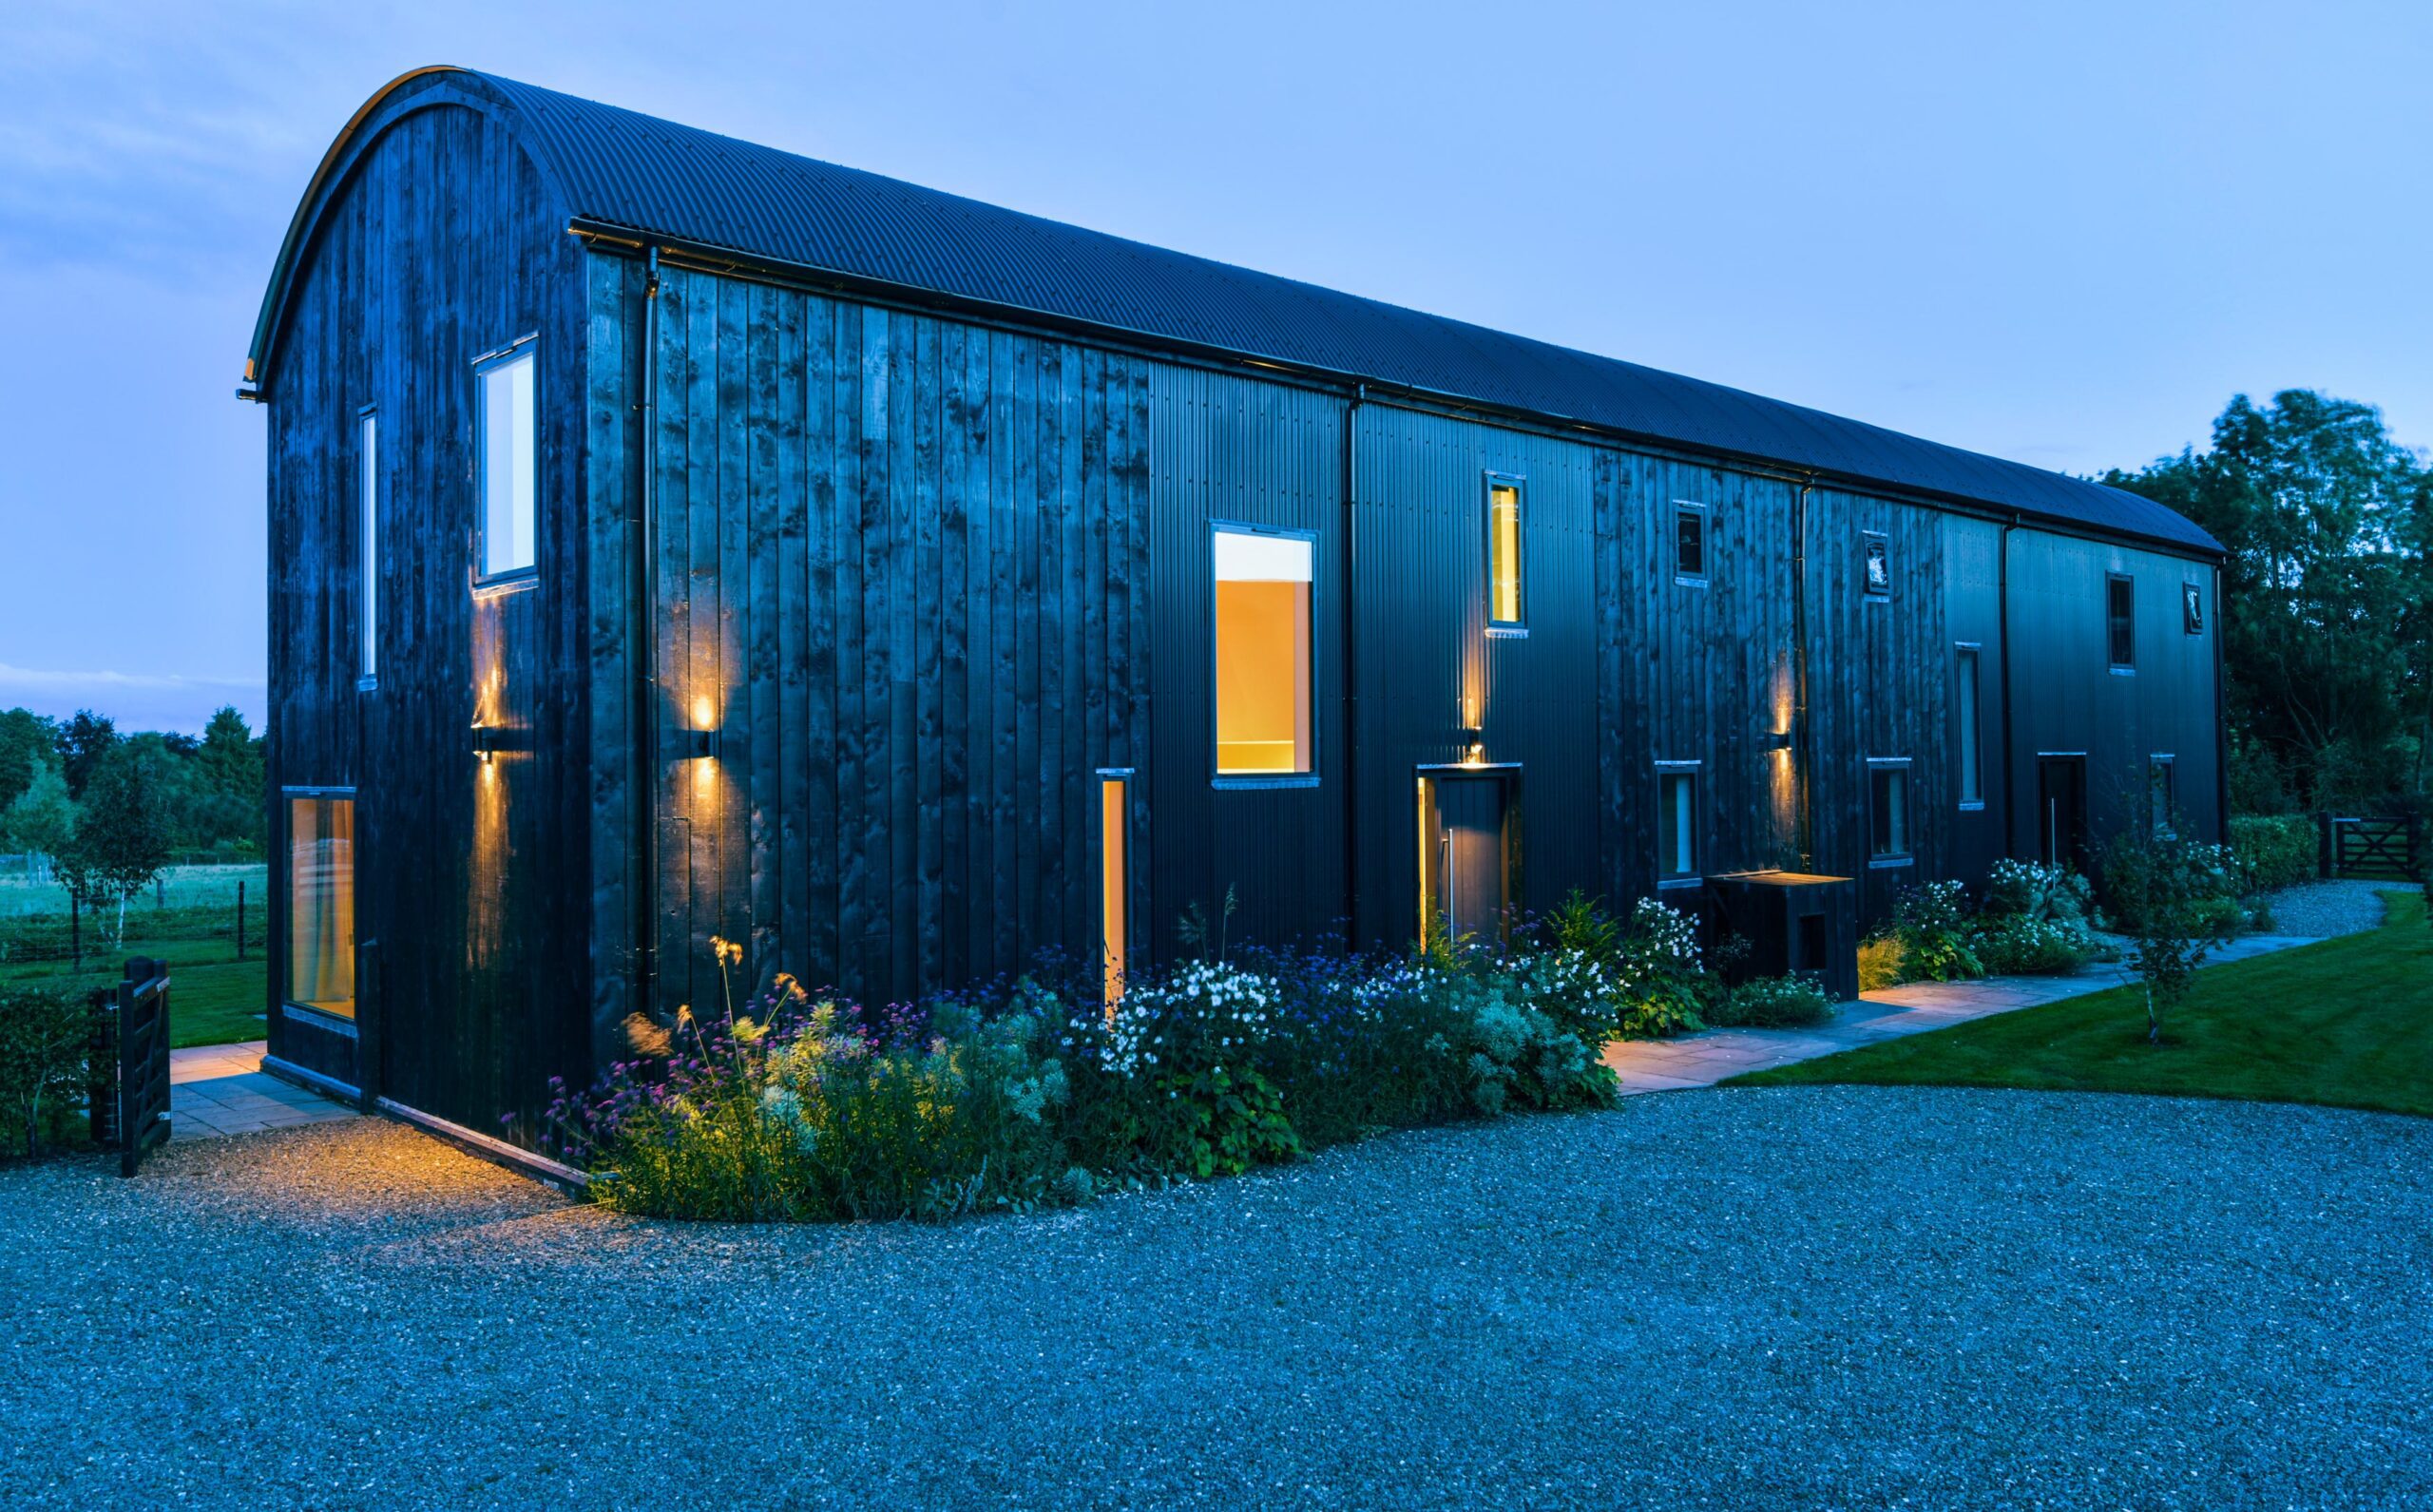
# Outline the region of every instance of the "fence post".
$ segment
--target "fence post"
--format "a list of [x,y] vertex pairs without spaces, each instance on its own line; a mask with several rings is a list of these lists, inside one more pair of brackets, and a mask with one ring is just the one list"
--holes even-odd
[[237,888],[236,909],[236,959],[240,962],[244,959],[245,943],[246,880],[239,877]]
[[2332,816],[2328,811],[2323,811],[2316,815],[2318,833],[2318,874],[2320,878],[2328,879],[2334,876],[2336,871],[2334,833]]

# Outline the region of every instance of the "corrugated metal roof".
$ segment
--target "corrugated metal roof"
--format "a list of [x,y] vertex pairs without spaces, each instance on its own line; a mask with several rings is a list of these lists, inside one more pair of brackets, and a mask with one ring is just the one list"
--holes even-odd
[[1067,320],[1841,476],[1967,499],[2056,521],[2213,552],[2219,545],[2170,508],[2130,493],[1729,388],[1083,229],[493,76],[477,74],[519,123],[578,217],[762,258],[1033,312]]

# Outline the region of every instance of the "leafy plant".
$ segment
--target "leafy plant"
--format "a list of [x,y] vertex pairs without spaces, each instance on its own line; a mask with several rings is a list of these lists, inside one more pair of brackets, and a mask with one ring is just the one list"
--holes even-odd
[[0,1129],[7,1147],[29,1157],[39,1155],[61,1109],[84,1090],[89,1030],[86,1016],[71,994],[0,986]]
[[2231,818],[2227,838],[2248,890],[2272,890],[2304,882],[2316,874],[2320,862],[2319,842],[2313,820],[2305,816],[2240,814]]
[[1903,980],[1947,981],[1972,979],[1986,974],[1968,943],[1964,890],[1958,882],[1943,881],[1904,889],[1895,901],[1893,935],[1899,940]]
[[1708,1024],[1716,1026],[1772,1027],[1807,1027],[1830,1022],[1836,1006],[1820,984],[1809,977],[1795,974],[1782,977],[1755,977],[1717,995],[1705,1013]]
[[1704,1026],[1698,1012],[1707,988],[1694,925],[1686,914],[1653,899],[1641,899],[1636,904],[1617,952],[1614,974],[1621,1006],[1618,1026],[1622,1035],[1652,1037],[1693,1031]]
[[2221,911],[2225,853],[2220,847],[2167,837],[2126,837],[2116,847],[2107,872],[2123,916],[2132,921],[2133,946],[2128,961],[2142,985],[2150,1042],[2159,1043],[2170,1012],[2187,998],[2195,971],[2216,941],[2225,937]]
[[1969,937],[1969,948],[1986,973],[1997,975],[2063,975],[2077,970],[2098,956],[2098,944],[2084,927],[2020,914],[1983,916]]

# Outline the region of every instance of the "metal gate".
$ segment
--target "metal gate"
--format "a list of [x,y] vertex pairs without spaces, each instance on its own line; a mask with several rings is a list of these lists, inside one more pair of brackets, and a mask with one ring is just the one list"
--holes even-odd
[[170,979],[167,962],[139,957],[128,961],[122,983],[95,993],[91,1001],[94,1027],[89,1058],[89,1112],[93,1143],[120,1153],[122,1177],[134,1177],[144,1156],[168,1139],[170,1130]]

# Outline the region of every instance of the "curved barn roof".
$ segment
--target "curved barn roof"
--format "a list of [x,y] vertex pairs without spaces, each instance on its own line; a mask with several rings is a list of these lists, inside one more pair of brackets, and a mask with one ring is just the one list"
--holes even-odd
[[[779,264],[1094,327],[1142,340],[1225,354],[1828,475],[1979,503],[2053,522],[2218,553],[2209,534],[2166,507],[2125,491],[1699,380],[1124,239],[471,70],[420,69],[393,82],[349,124],[350,135],[401,85],[437,71],[494,101],[565,199],[569,218]],[[308,196],[269,293],[254,355],[258,373],[311,205],[348,142],[343,134]]]

